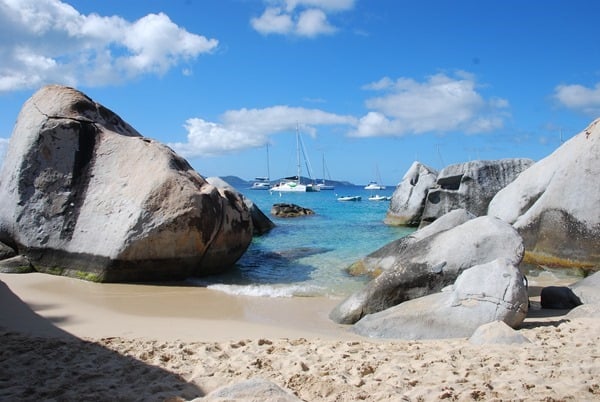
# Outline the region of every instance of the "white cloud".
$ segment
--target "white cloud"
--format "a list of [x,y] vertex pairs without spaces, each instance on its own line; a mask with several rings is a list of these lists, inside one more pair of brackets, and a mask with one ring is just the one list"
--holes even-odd
[[275,8],[271,7],[266,9],[260,17],[251,19],[251,24],[254,29],[263,34],[287,34],[293,31],[294,27],[294,23],[291,16],[279,8]]
[[82,84],[93,86],[115,83],[145,74],[163,74],[182,61],[194,59],[201,54],[213,51],[218,45],[218,40],[191,33],[175,24],[165,13],[149,14],[135,21],[131,22],[117,16],[106,17],[95,14],[83,15],[69,5],[58,0],[0,0],[0,58],[2,62],[0,69],[0,92],[38,87],[42,84],[52,82],[74,85]]
[[266,144],[270,135],[294,131],[297,124],[301,125],[302,132],[312,135],[316,135],[316,126],[333,125],[355,125],[357,121],[354,117],[334,114],[317,109],[312,109],[284,106],[274,106],[269,108],[259,109],[245,109],[227,111],[221,116],[222,123],[208,122],[199,118],[188,119],[184,127],[187,131],[187,141],[183,143],[172,143],[168,145],[184,157],[207,156],[218,155],[262,146]]
[[331,34],[337,31],[337,28],[328,21],[328,13],[332,13],[346,11],[353,8],[355,0],[265,0],[268,5],[261,16],[253,18],[250,21],[253,28],[260,33],[266,35],[270,34],[291,35],[306,37],[314,37],[325,34]]
[[446,132],[460,130],[469,133],[479,133],[493,130],[502,126],[508,104],[506,100],[498,98],[487,100],[478,92],[474,77],[464,72],[458,72],[454,78],[442,73],[431,76],[424,82],[418,82],[411,78],[400,78],[394,81],[387,77],[362,87],[365,89],[385,91],[381,96],[368,99],[365,103],[371,111],[361,119],[356,129],[351,135],[361,137],[392,135],[419,134],[429,132]]
[[297,34],[301,36],[312,37],[322,34],[329,34],[335,32],[337,29],[328,23],[326,14],[322,10],[316,9],[310,9],[302,12],[299,16],[296,27]]
[[554,98],[563,105],[568,108],[588,115],[594,118],[600,116],[600,83],[596,83],[594,87],[590,88],[580,85],[560,85],[555,88]]

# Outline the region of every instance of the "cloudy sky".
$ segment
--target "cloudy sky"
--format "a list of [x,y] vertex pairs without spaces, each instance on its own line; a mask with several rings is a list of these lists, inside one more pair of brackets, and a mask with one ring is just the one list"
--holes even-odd
[[374,179],[377,169],[386,184],[396,184],[415,159],[435,168],[469,160],[514,157],[543,158],[600,115],[600,42],[597,30],[600,2],[584,0],[532,2],[512,0],[495,1],[305,0],[67,0],[0,0],[0,155],[6,151],[14,124],[21,106],[41,85],[57,83],[76,87],[121,116],[144,135],[162,141],[187,158],[203,176],[234,175],[247,179],[268,174],[273,178],[295,174],[295,133],[298,126],[315,176],[322,177],[324,159],[331,178],[362,184]]

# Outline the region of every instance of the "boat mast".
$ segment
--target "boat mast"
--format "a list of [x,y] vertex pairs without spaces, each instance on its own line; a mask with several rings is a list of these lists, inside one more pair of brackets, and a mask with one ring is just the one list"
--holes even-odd
[[298,124],[297,122],[296,130],[297,160],[297,181],[299,185],[301,182],[301,178],[300,180],[301,174],[301,169],[300,148],[300,136]]
[[267,141],[266,145],[267,161],[267,180],[270,181],[270,170],[269,153],[269,145]]

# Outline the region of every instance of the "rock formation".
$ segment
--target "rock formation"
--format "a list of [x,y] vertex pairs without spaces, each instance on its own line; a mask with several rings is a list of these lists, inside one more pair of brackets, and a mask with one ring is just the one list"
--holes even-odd
[[396,226],[419,226],[422,214],[425,206],[425,202],[429,189],[435,185],[438,172],[431,168],[418,162],[414,162],[396,188],[392,196],[389,208],[384,222],[389,225]]
[[335,307],[329,315],[333,321],[344,324],[352,324],[366,315],[381,311],[406,301],[440,291],[444,287],[453,283],[459,274],[468,268],[502,258],[517,266],[523,257],[523,245],[520,236],[510,225],[498,219],[486,216],[482,216],[468,221],[451,229],[441,231],[411,243],[409,247],[398,252],[392,247],[384,246],[389,253],[389,257],[380,254],[381,265],[386,265],[381,274],[369,282],[365,287],[351,295]]
[[447,166],[438,173],[436,184],[428,192],[422,217],[422,223],[429,223],[454,209],[463,208],[477,216],[487,215],[488,206],[493,197],[503,188],[513,181],[525,170],[535,162],[529,159],[516,158],[491,161],[479,160]]
[[276,226],[262,211],[254,202],[239,192],[232,186],[224,180],[218,177],[207,177],[205,181],[219,188],[225,189],[237,193],[244,201],[249,210],[253,227],[253,235],[259,236],[268,232]]
[[314,215],[314,211],[310,209],[299,206],[300,205],[285,203],[278,203],[273,205],[270,211],[272,215],[282,218],[292,218],[302,216],[310,215]]
[[454,284],[441,292],[410,300],[380,312],[367,315],[355,324],[351,329],[355,333],[369,337],[415,340],[420,339],[434,339],[464,337],[470,337],[481,325],[497,321],[501,321],[514,328],[521,324],[527,315],[528,307],[528,296],[523,277],[516,265],[508,260],[498,259],[482,265],[475,266],[462,272]]
[[238,194],[211,186],[181,158],[166,146],[144,137],[114,113],[73,88],[52,85],[42,88],[25,103],[18,117],[0,178],[0,240],[15,248],[29,259],[36,270],[98,281],[140,281],[181,279],[190,276],[220,272],[232,265],[244,253],[253,237],[249,211]]
[[536,163],[495,196],[490,203],[488,211],[489,215],[498,217],[512,224],[523,237],[526,250],[526,261],[532,263],[596,268],[600,267],[600,213],[598,208],[600,203],[600,186],[597,181],[600,176],[600,119],[597,119],[581,132],[566,142],[550,155]]

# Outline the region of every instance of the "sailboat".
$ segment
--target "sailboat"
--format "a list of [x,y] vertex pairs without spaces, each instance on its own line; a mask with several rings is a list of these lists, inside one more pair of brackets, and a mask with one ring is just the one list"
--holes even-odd
[[326,171],[329,178],[331,180],[327,171],[326,164],[325,163],[325,159],[324,154],[322,158],[323,171],[322,182],[317,184],[317,187],[321,190],[334,190],[335,187],[332,185],[327,185],[325,181],[326,173]]
[[387,188],[383,185],[379,183],[381,183],[381,179],[378,168],[376,165],[376,171],[377,181],[370,181],[364,188],[364,189],[369,190],[383,190]]
[[310,175],[310,170],[309,163],[306,157],[306,153],[304,151],[304,147],[301,139],[299,130],[297,125],[296,132],[297,163],[297,175],[285,178],[271,188],[271,191],[278,192],[316,192],[321,190],[318,186],[311,184],[305,184],[301,183],[301,161],[300,156],[301,150],[309,171],[309,177]]
[[267,160],[267,176],[265,177],[255,177],[255,180],[250,188],[252,190],[269,190],[271,186],[270,180],[269,163],[269,158],[268,143],[266,144]]

